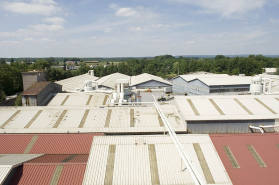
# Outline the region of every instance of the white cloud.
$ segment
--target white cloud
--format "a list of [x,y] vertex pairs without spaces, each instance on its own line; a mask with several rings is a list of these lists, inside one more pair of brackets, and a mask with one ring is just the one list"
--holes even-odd
[[120,9],[116,11],[115,15],[117,16],[128,17],[135,16],[137,13],[137,11],[136,11],[131,8],[120,8]]
[[108,28],[107,27],[104,31],[104,33],[108,33],[112,31],[112,29]]
[[222,15],[224,17],[231,17],[231,16],[244,14],[248,12],[256,9],[260,9],[269,2],[267,1],[269,0],[167,0],[170,2],[178,2],[195,5],[200,7],[203,8],[203,12],[208,13],[218,13]]
[[39,4],[58,4],[52,0],[31,0],[31,2]]
[[24,41],[29,42],[53,42],[55,41],[47,38],[39,39],[29,38],[25,38]]
[[95,36],[91,37],[89,37],[90,40],[94,40],[98,38]]
[[65,21],[65,19],[61,17],[52,17],[50,18],[46,18],[42,21],[47,22],[49,22],[58,25],[56,24],[60,25],[58,24],[63,24]]
[[39,24],[35,25],[28,26],[31,28],[35,30],[36,31],[42,32],[49,31],[56,31],[63,30],[64,28],[63,26],[59,25],[54,25],[56,24],[51,25]]
[[277,24],[279,23],[279,19],[275,19],[271,18],[269,20],[270,23]]
[[112,4],[109,4],[109,8],[116,10],[120,9],[118,8],[120,7],[116,4],[114,3],[110,3]]
[[187,44],[194,44],[196,42],[192,41],[188,41]]
[[47,15],[51,15],[61,9],[56,6],[57,5],[46,3],[42,4],[38,3],[33,3],[15,2],[3,2],[2,7],[4,10],[15,13],[24,14],[36,14]]
[[140,31],[144,30],[140,27],[132,27],[127,30],[131,31]]
[[0,43],[3,44],[18,44],[22,42],[17,41],[3,41],[1,42]]

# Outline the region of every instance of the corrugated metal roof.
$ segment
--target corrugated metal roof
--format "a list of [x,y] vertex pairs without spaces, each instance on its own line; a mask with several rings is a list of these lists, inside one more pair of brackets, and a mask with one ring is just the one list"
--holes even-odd
[[56,165],[25,165],[18,167],[18,168],[14,176],[11,180],[9,184],[14,185],[21,185],[38,184],[42,185],[46,184],[50,184],[52,177],[56,167]]
[[[56,94],[53,98],[49,103],[48,106],[98,106],[103,105],[103,102],[107,94],[105,93],[99,93],[93,92],[95,93],[60,93]],[[63,105],[62,104],[62,103],[65,99],[68,95],[69,96]]]
[[14,167],[11,165],[0,165],[0,184],[4,183],[5,180],[8,175],[12,169]]
[[[16,172],[16,173],[9,184],[15,185],[16,184],[44,184],[51,184],[51,182],[59,184],[71,184],[75,185],[77,184],[81,184],[84,176],[84,172],[86,167],[86,164],[66,165],[50,165],[42,164],[44,165],[28,164],[24,164],[24,165],[19,167]],[[56,173],[56,170],[58,166],[62,169],[61,173]]]
[[144,73],[136,76],[132,76],[131,78],[131,82],[130,86],[134,86],[139,84],[153,80],[156,81],[169,85],[173,85],[171,83],[165,80],[160,77],[152,75],[147,73]]
[[179,76],[188,82],[197,79],[209,86],[213,86],[228,85],[238,85],[251,84],[252,80],[252,77],[240,76],[230,76],[226,74],[215,74],[211,75],[181,75]]
[[[275,119],[279,119],[279,101],[276,100],[279,96],[274,95],[264,96],[248,95],[246,96],[175,96],[175,100],[180,110],[183,115],[185,120],[222,120],[252,120]],[[188,100],[191,100],[195,108],[199,114],[196,115]]]
[[[164,132],[164,127],[160,124],[157,111],[154,107],[111,107],[99,108],[87,106],[75,107],[77,106],[46,106],[39,109],[43,111],[37,117],[35,116],[38,112],[38,107],[29,107],[7,108],[0,108],[1,112],[7,112],[7,115],[20,109],[20,112],[2,129],[0,129],[0,133],[71,133],[75,133],[79,132],[84,133],[92,132],[99,133],[97,132],[108,133],[135,133],[150,132],[148,133],[157,132]],[[171,105],[163,105],[162,107],[169,120],[172,124],[175,131],[182,132],[186,132],[185,122],[180,119],[179,114],[175,107]],[[130,112],[133,108],[134,112],[133,126],[131,126]],[[108,115],[108,109],[111,109],[111,117],[107,125],[106,123],[106,119]],[[1,122],[0,119],[0,125],[4,124],[6,119]],[[22,117],[24,124],[19,122]],[[63,113],[66,109],[67,111],[65,115]]]
[[60,85],[62,85],[62,90],[69,91],[69,92],[72,91],[76,91],[78,87],[80,89],[84,88],[84,83],[86,80],[90,80],[95,81],[99,78],[91,75],[85,74],[84,74],[82,75],[81,75],[73,77],[58,81],[54,82]]
[[82,165],[82,164],[78,165],[66,165],[64,166],[58,182],[58,185],[60,184],[66,185],[64,184],[71,185],[75,185],[82,184],[85,171],[86,167],[86,164]]
[[130,80],[131,77],[130,76],[119,73],[114,73],[109,75],[99,78],[101,79],[99,79],[97,80],[98,84],[99,85],[107,87],[114,89],[116,84],[116,80],[119,79],[126,79]]
[[22,95],[36,95],[40,93],[42,89],[43,90],[49,83],[52,83],[48,81],[39,81],[41,82],[36,82],[21,94]]
[[[224,134],[210,135],[212,141],[227,171],[234,185],[242,185],[249,184],[258,185],[267,184],[272,185],[278,184],[279,178],[278,174],[279,166],[279,150],[277,146],[279,143],[279,134],[268,133],[270,134]],[[234,168],[222,146],[228,146],[230,149],[234,157],[239,164],[240,168]],[[247,145],[251,145],[255,150],[261,159],[266,165],[266,167],[261,167],[253,155],[248,149]]]
[[[185,167],[182,162],[179,154],[176,149],[170,136],[160,136],[100,136],[95,138],[93,142],[86,169],[83,184],[102,184],[109,181],[113,184],[151,184],[157,180],[153,178],[157,175],[160,184],[193,184],[194,182],[187,170],[183,171]],[[194,143],[198,143],[200,146],[205,158],[205,162],[208,166],[211,174],[216,184],[232,184],[220,160],[208,135],[179,135],[178,137],[187,151],[197,169],[204,179],[205,181],[203,170],[193,146]],[[156,148],[151,151],[152,145]],[[114,152],[111,151],[112,148],[116,148]],[[150,162],[152,155],[152,165]]]
[[80,155],[74,154],[64,154],[60,155],[54,154],[46,154],[48,155],[44,155],[29,161],[26,163],[86,163],[88,159],[89,154],[78,154]]
[[[30,146],[29,153],[32,154],[89,154],[90,149],[92,141],[94,136],[103,135],[96,132],[96,134],[50,134],[28,135],[16,135],[14,134],[10,135],[8,134],[0,135],[0,139],[1,143],[0,148],[0,153],[23,153],[27,147],[33,137],[34,136],[38,136],[34,143]],[[21,141],[24,140],[24,142]]]
[[24,162],[26,162],[39,157],[43,155],[39,154],[0,154],[1,158],[0,156],[0,165],[9,165],[16,166],[22,164]]

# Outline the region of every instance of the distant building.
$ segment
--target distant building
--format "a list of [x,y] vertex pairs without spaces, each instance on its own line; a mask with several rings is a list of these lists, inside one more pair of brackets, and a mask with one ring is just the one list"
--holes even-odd
[[66,63],[65,61],[66,65],[74,65],[76,63],[73,61],[66,61]]
[[58,68],[63,69],[65,67],[63,66],[51,66],[51,68]]
[[252,77],[247,77],[231,76],[224,74],[215,75],[211,74],[213,75],[182,75],[178,76],[173,79],[173,92],[177,94],[187,93],[187,95],[229,95],[246,94],[248,93],[250,89],[250,85],[252,81]]
[[273,74],[277,72],[277,68],[264,68],[266,74],[269,75],[275,75]]
[[89,64],[87,63],[92,64],[98,64],[100,62],[98,61],[84,61],[84,63]]
[[25,106],[38,106],[43,105],[52,97],[51,94],[51,93],[55,93],[62,92],[62,86],[48,81],[45,81],[41,82],[37,82],[35,83],[21,94],[22,96],[22,105]]
[[69,66],[66,66],[66,70],[76,70],[80,68],[80,66],[71,65],[67,65]]
[[46,81],[46,73],[43,71],[31,71],[27,72],[22,72],[23,84],[23,88],[24,92],[26,90],[32,85],[37,82],[44,81]]
[[132,76],[131,78],[131,82],[130,86],[133,87],[135,87],[137,89],[163,89],[165,87],[169,87],[173,85],[169,82],[157,76],[152,75],[147,73],[144,73],[136,76]]

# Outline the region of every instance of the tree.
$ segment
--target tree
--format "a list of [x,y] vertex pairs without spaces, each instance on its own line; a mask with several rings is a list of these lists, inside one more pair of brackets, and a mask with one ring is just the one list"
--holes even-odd
[[6,99],[6,95],[4,91],[3,92],[2,84],[0,84],[0,102],[7,100]]
[[225,56],[223,55],[216,55],[215,60],[217,60],[225,58]]
[[15,106],[22,106],[22,96],[20,95],[18,95],[15,101]]
[[14,63],[14,59],[12,57],[11,59],[11,63]]
[[6,64],[6,63],[5,59],[1,58],[0,61],[0,65],[2,65]]

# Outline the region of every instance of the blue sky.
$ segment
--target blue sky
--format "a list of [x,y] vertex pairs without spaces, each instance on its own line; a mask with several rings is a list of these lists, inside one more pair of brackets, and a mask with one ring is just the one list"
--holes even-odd
[[279,0],[129,0],[116,1],[102,0],[82,0],[78,1],[66,0],[10,0],[4,1],[0,0],[0,57],[110,57],[133,57],[152,56],[168,54],[175,55],[208,55],[225,54],[229,55],[238,54],[274,54],[279,55]]

